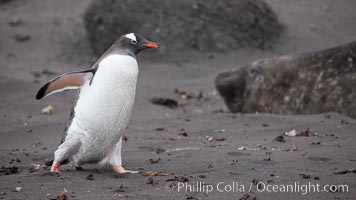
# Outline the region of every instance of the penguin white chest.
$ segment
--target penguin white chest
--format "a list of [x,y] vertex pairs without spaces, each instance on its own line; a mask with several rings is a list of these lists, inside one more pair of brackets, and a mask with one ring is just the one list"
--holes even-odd
[[102,153],[100,148],[105,149],[109,148],[118,141],[121,131],[126,128],[130,119],[135,99],[135,95],[138,71],[137,60],[130,56],[114,54],[109,56],[101,61],[97,70],[91,82],[87,81],[81,89],[78,100],[74,109],[75,115],[68,133],[73,132],[80,135],[80,139],[84,148],[83,151],[87,148],[92,148],[93,152]]

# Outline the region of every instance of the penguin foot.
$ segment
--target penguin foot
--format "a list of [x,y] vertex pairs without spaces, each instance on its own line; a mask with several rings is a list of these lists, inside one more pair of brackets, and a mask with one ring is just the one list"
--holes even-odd
[[122,166],[118,165],[113,165],[113,170],[118,173],[122,174],[127,173],[131,173],[136,174],[134,173],[139,173],[139,171],[133,171],[124,169]]
[[59,168],[60,166],[60,162],[56,161],[55,161],[53,163],[50,171],[58,174],[61,174],[61,172]]

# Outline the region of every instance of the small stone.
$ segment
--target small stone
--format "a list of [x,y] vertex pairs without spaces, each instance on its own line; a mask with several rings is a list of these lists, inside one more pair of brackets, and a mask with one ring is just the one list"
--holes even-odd
[[313,23],[312,22],[309,26],[310,30],[314,30],[312,31],[316,30],[316,25]]
[[289,131],[283,133],[284,136],[294,137],[297,136],[298,133],[297,132],[294,128],[293,130]]
[[29,34],[23,33],[17,33],[15,36],[15,40],[19,42],[25,42],[29,40],[30,40],[31,36]]
[[246,150],[246,147],[244,146],[242,146],[237,149],[239,150]]
[[117,198],[126,198],[129,196],[122,194],[115,194],[114,197]]
[[273,140],[280,142],[286,142],[285,138],[283,137],[285,136],[280,135],[278,136]]
[[21,19],[17,17],[14,17],[10,19],[9,24],[9,25],[13,27],[16,26],[20,25],[22,22],[22,20]]
[[215,139],[212,137],[207,137],[207,139],[210,143],[211,142]]
[[199,175],[196,177],[202,178],[206,178],[206,176],[204,175]]
[[153,184],[154,182],[153,178],[151,177],[149,177],[146,182],[146,184]]
[[44,107],[41,112],[43,113],[41,114],[49,115],[53,113],[54,109],[55,108],[51,105],[47,105],[49,106]]
[[22,187],[16,187],[15,190],[17,192],[21,192],[22,191]]
[[180,133],[177,134],[185,137],[188,137],[188,133],[186,132],[182,132]]
[[89,174],[86,178],[88,180],[94,180],[93,174]]

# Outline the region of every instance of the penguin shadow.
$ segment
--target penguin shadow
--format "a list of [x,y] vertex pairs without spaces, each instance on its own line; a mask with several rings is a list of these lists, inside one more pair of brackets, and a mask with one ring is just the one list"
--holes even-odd
[[[110,178],[127,178],[131,176],[136,174],[132,174],[128,173],[124,174],[120,174],[114,171],[111,166],[99,166],[98,168],[98,165],[94,163],[90,164],[86,164],[85,166],[75,166],[68,161],[64,164],[62,164],[62,170],[61,174],[53,173],[55,172],[50,172],[50,168],[53,163],[53,159],[45,162],[43,167],[39,170],[37,170],[30,173],[33,174],[31,175],[44,177],[44,176],[60,178],[61,179],[65,178],[67,176],[86,176],[87,181],[88,180],[94,180],[94,175],[98,176],[99,175],[103,177]],[[144,177],[145,173],[144,168],[138,168],[139,173],[137,173],[137,175],[143,175]]]
[[[59,174],[52,172],[51,173],[49,169],[46,169],[46,171],[39,172],[37,173],[33,173],[33,175],[43,177],[52,177],[56,179],[66,179],[70,177],[81,177],[81,179],[91,180],[100,179],[113,178],[117,178],[117,173],[108,168],[109,169],[101,168],[87,168],[85,169],[81,167],[79,169],[75,167],[71,168],[67,168],[67,169],[63,168],[62,172]],[[123,178],[127,177],[127,174],[120,174],[121,178]]]
[[88,165],[83,167],[76,167],[69,169],[67,169],[61,174],[66,175],[64,174],[69,174],[69,176],[76,176],[74,175],[84,176],[87,180],[104,179],[108,178],[111,179],[115,178],[122,179],[127,179],[130,177],[135,177],[138,175],[143,176],[141,175],[145,175],[145,170],[144,172],[143,168],[136,169],[140,172],[136,174],[128,173],[120,174],[114,171],[111,166],[107,166],[95,167],[98,165],[93,164],[90,166],[91,164]]
[[[108,167],[102,166],[104,167],[95,167],[95,163],[94,165],[93,163],[91,167],[89,163],[87,166],[83,167],[82,166],[78,167],[72,166],[69,164],[65,164],[63,165],[62,166],[62,170],[61,174],[58,174],[50,171],[50,165],[45,167],[40,170],[31,173],[32,176],[48,177],[52,177],[61,179],[65,179],[67,177],[83,177],[88,180],[93,180],[96,178],[100,179],[104,178],[127,178],[132,174],[119,174],[112,170],[112,168],[108,166]],[[52,161],[49,161],[45,164],[48,164]],[[142,173],[141,170],[138,174]]]

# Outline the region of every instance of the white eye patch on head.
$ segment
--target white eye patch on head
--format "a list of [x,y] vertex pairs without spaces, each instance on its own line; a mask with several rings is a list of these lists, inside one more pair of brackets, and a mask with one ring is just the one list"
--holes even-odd
[[137,42],[137,41],[136,37],[134,33],[128,33],[130,34],[126,34],[125,37],[131,39],[133,41]]

